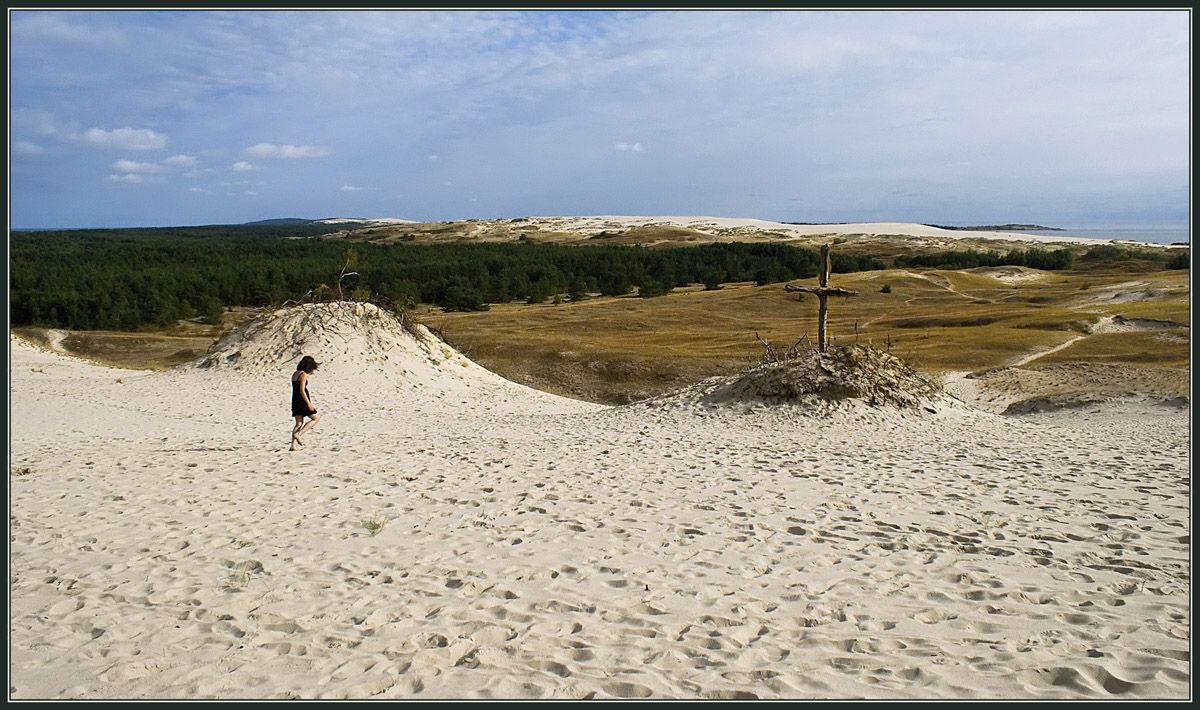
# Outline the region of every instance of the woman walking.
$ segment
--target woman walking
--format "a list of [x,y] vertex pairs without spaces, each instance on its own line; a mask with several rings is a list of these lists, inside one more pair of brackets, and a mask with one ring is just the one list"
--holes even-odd
[[[295,424],[292,434],[292,440],[289,450],[295,450],[297,444],[303,445],[300,436],[310,430],[320,419],[316,409],[312,404],[307,387],[308,376],[317,370],[319,365],[312,356],[303,356],[291,378],[292,386],[292,414],[295,419]],[[309,421],[305,422],[306,417]]]

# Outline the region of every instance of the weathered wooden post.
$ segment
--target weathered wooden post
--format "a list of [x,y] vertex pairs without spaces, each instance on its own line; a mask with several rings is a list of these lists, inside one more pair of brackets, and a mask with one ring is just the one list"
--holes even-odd
[[823,244],[820,251],[821,259],[821,270],[819,274],[819,287],[803,287],[786,284],[784,289],[789,292],[804,292],[816,294],[819,300],[818,321],[818,347],[820,352],[825,352],[827,344],[827,329],[826,325],[828,308],[827,300],[829,296],[836,296],[845,297],[857,295],[857,292],[829,286],[830,264],[829,254],[830,250],[829,244]]

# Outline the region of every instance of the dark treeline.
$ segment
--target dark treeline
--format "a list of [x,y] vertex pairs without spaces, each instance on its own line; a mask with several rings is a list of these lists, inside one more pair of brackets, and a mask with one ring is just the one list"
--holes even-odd
[[924,267],[962,269],[990,266],[1015,265],[1044,270],[1056,270],[1071,269],[1074,257],[1071,251],[1064,249],[1052,251],[1035,248],[1025,250],[1014,250],[1005,254],[969,250],[965,251],[948,251],[911,256],[901,256],[896,258],[895,263],[896,267]]
[[933,224],[926,225],[937,228],[954,231],[1065,231],[1060,228],[1049,227],[1033,224],[1008,223],[1006,224],[962,226],[937,225]]
[[1162,262],[1165,269],[1190,269],[1190,250],[1170,251],[1140,247],[1121,246],[1108,244],[1091,247],[1083,256],[1083,261],[1094,262],[1116,263],[1138,261]]
[[[10,324],[83,329],[131,330],[143,325],[166,326],[184,318],[198,317],[215,324],[226,306],[270,306],[312,294],[405,304],[430,303],[451,310],[482,310],[490,303],[517,301],[537,303],[566,294],[573,301],[591,294],[658,296],[684,285],[703,284],[712,290],[727,282],[754,281],[760,285],[816,276],[820,257],[812,250],[784,245],[735,243],[664,249],[623,246],[570,246],[526,243],[492,244],[382,245],[331,240],[278,238],[298,234],[296,225],[175,228],[168,230],[92,230],[12,233],[10,241]],[[841,273],[886,267],[878,259],[834,253],[831,268]],[[314,224],[315,233],[330,230]]]
[[1190,269],[1190,251],[1177,253],[1170,257],[1169,258],[1166,264],[1168,269]]
[[270,239],[293,237],[312,237],[344,230],[347,226],[343,223],[322,223],[303,220],[268,220],[249,224],[129,228],[111,228],[27,231],[17,229],[13,234],[47,237],[62,237],[82,239],[116,239],[146,241],[177,238],[184,239],[215,239],[232,237]]

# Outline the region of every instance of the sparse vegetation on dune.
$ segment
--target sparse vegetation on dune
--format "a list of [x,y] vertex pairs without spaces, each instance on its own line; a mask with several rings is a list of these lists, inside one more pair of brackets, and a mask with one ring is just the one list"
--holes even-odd
[[1083,362],[1103,364],[1120,364],[1167,368],[1187,368],[1189,364],[1189,340],[1186,328],[1165,332],[1149,331],[1093,334],[1073,343],[1069,346],[1042,359],[1043,364],[1058,364],[1070,362]]
[[68,331],[32,326],[13,327],[11,332],[51,350],[59,350],[116,367],[135,369],[162,369],[172,367],[198,358],[208,350],[222,333],[239,324],[253,313],[253,309],[235,308],[224,311],[220,324],[205,324],[197,319],[179,322],[167,328],[145,328],[138,331],[82,330]]
[[897,357],[881,350],[862,344],[829,347],[825,352],[808,349],[787,358],[755,368],[737,378],[732,378],[706,394],[704,399],[713,403],[761,400],[769,402],[806,404],[857,398],[872,405],[914,408],[929,404],[943,392],[938,382],[920,374]]

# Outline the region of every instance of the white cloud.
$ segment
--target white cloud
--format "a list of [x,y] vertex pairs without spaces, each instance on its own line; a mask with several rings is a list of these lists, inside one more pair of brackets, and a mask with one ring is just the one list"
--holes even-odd
[[136,129],[128,127],[120,128],[109,131],[94,127],[86,130],[81,137],[84,142],[97,148],[123,150],[151,150],[160,149],[166,145],[166,137],[148,129]]
[[182,155],[183,154],[170,157],[164,160],[163,165],[171,167],[192,167],[196,165],[197,160],[194,156]]
[[28,141],[18,141],[13,144],[12,151],[15,156],[27,157],[39,155],[45,152],[45,149],[41,146]]
[[235,171],[242,172],[250,171],[255,169],[253,165],[245,161],[241,161],[234,163],[230,168]]
[[260,143],[246,148],[245,153],[248,157],[265,158],[300,159],[329,156],[330,151],[325,147],[306,145],[299,146],[289,145],[278,145],[271,143]]
[[151,173],[158,172],[162,170],[161,166],[151,163],[146,163],[125,159],[121,159],[114,162],[112,166],[114,170],[125,173]]
[[59,15],[47,13],[22,13],[21,17],[14,17],[11,26],[14,33],[28,39],[46,40],[99,46],[121,42],[122,36],[116,29],[97,27],[85,24],[72,24]]
[[25,109],[16,109],[10,112],[10,124],[14,130],[22,130],[40,136],[48,136],[55,135],[59,130],[53,115],[48,112]]
[[645,148],[640,142],[631,143],[621,142],[614,146],[616,150],[624,152],[638,152],[636,153],[644,152]]
[[[188,167],[196,164],[196,158],[184,155],[177,155],[166,159],[160,163],[142,162],[124,158],[114,161],[111,166],[117,173],[106,178],[111,181],[121,181],[134,183],[143,182],[146,177],[165,173],[169,168]],[[205,171],[190,170],[184,175],[191,176],[196,176]]]
[[[106,179],[116,182],[140,183],[153,176],[160,181],[162,174],[167,173],[169,169],[191,167],[195,165],[197,161],[196,157],[184,155],[177,155],[166,159],[159,163],[137,161],[123,158],[113,162],[111,168],[117,172]],[[203,169],[192,168],[181,174],[186,177],[197,177],[205,173],[213,172],[211,168]],[[234,166],[234,170],[248,170],[253,168],[247,163],[239,163]]]
[[439,156],[435,154],[433,155],[429,155],[427,159],[431,162],[437,162],[440,160],[440,156]]
[[345,185],[340,188],[341,191],[349,192],[362,191],[364,188],[352,185]]
[[189,189],[188,187],[188,192],[197,193],[203,193],[207,191],[203,189],[198,187],[190,187]]

